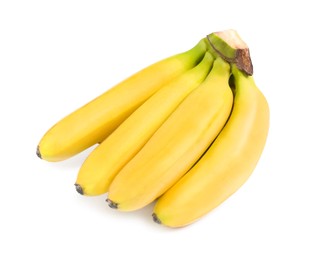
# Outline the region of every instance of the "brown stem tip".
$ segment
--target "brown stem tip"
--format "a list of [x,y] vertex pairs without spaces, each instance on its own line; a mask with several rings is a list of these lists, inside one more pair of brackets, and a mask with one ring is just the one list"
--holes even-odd
[[248,46],[241,38],[235,30],[230,29],[224,31],[212,33],[207,36],[210,45],[219,56],[231,64],[234,63],[239,69],[243,71],[248,75],[253,75],[253,67]]
[[153,221],[157,223],[157,224],[161,224],[161,221],[160,220],[155,213],[152,214],[153,220]]
[[74,184],[77,192],[82,195],[84,195],[83,188],[78,184]]
[[40,151],[39,146],[37,146],[36,153],[37,156],[41,159],[42,159]]
[[111,208],[116,209],[118,208],[118,203],[116,203],[110,200],[111,199],[106,199],[106,202],[108,202],[108,206]]

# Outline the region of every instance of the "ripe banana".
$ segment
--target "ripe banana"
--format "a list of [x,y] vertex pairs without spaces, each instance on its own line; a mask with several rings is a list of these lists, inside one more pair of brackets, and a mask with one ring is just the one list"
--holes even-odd
[[48,161],[61,161],[77,154],[95,144],[101,142],[137,108],[146,100],[166,83],[198,64],[206,52],[207,46],[205,39],[202,39],[195,47],[188,51],[173,56],[158,62],[140,71],[117,85],[101,95],[62,119],[46,132],[40,141],[37,147],[37,155],[41,158]]
[[108,201],[110,207],[125,211],[135,210],[145,206],[161,195],[174,184],[181,176],[185,174],[202,155],[221,130],[229,117],[231,111],[233,100],[233,95],[228,83],[230,75],[230,65],[218,57],[214,62],[212,70],[204,82],[189,95],[184,100],[170,116],[154,134],[140,151],[136,155],[118,174],[114,179],[109,188]]
[[206,53],[203,59],[197,66],[171,81],[154,94],[134,112],[107,138],[93,151],[89,155],[79,171],[75,185],[78,192],[85,195],[99,195],[107,192],[109,186],[113,179],[119,171],[144,145],[148,140],[167,118],[193,89],[197,88],[206,77],[211,69],[213,59],[211,53]]
[[156,222],[172,227],[179,227],[187,225],[195,221],[203,216],[219,205],[240,188],[249,177],[253,171],[262,153],[266,140],[269,127],[269,109],[268,104],[264,96],[256,86],[253,78],[244,74],[233,65],[232,70],[235,86],[234,90],[235,94],[233,109],[230,117],[226,125],[208,150],[194,167],[170,189],[158,199],[154,209],[153,218]]

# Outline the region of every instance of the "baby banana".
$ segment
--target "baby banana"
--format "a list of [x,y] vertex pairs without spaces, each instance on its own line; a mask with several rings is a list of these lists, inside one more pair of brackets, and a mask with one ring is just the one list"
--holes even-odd
[[60,161],[66,159],[75,155],[95,144],[101,142],[137,108],[146,100],[166,83],[198,64],[206,52],[207,46],[205,39],[203,39],[192,49],[183,53],[172,56],[156,63],[140,71],[104,93],[59,121],[47,131],[40,141],[37,147],[37,155],[41,158],[48,161]]
[[168,189],[177,182],[179,178],[185,174],[202,155],[221,130],[229,117],[231,111],[233,100],[233,95],[228,83],[230,75],[230,65],[220,58],[217,58],[214,62],[213,67],[210,73],[203,83],[190,94],[186,98],[154,134],[145,145],[135,156],[118,174],[114,179],[109,188],[108,201],[110,206],[125,211],[135,210],[145,206],[161,195]]
[[153,217],[156,222],[172,227],[179,227],[187,225],[197,220],[219,205],[240,188],[249,177],[253,171],[262,153],[266,140],[269,127],[269,108],[266,99],[256,86],[254,80],[251,76],[247,76],[233,65],[232,70],[234,76],[235,94],[233,109],[230,117],[227,123],[219,135],[207,151],[194,167],[171,188],[157,200],[154,210]]
[[212,66],[213,59],[211,53],[206,53],[203,59],[197,66],[171,81],[154,94],[136,110],[107,138],[93,151],[92,151],[83,164],[78,174],[75,186],[78,192],[85,195],[99,195],[107,192],[109,186],[113,179],[119,171],[144,145],[148,140],[167,118],[193,89],[197,88],[207,76]]

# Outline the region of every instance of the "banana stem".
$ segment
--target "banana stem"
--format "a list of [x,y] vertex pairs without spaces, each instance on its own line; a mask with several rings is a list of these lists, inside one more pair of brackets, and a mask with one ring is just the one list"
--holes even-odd
[[210,52],[216,57],[220,56],[222,58],[231,64],[235,64],[237,67],[248,75],[253,75],[253,66],[251,60],[249,49],[244,41],[240,37],[235,30],[227,30],[225,31],[212,33],[207,36],[208,41],[209,45],[208,47]]

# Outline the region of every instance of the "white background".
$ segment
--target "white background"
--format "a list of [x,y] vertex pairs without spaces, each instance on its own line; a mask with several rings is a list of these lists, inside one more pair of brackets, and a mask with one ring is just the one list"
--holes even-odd
[[[314,204],[315,193],[314,60],[314,16],[310,1],[228,1],[170,1],[107,1],[33,0],[25,1],[5,0],[0,2],[0,100],[1,125],[0,218],[0,259],[11,259],[223,259],[315,259],[315,221]],[[234,195],[219,207],[195,224],[179,229],[171,229],[158,225],[151,220],[152,205],[134,213],[123,213],[110,209],[105,202],[106,196],[84,197],[77,194],[73,186],[79,167],[90,150],[64,162],[48,163],[37,158],[35,152],[38,141],[48,128],[64,116],[136,71],[158,60],[188,49],[209,33],[230,28],[236,29],[251,49],[255,80],[268,99],[271,111],[271,122],[269,138],[261,160],[249,181]]]

